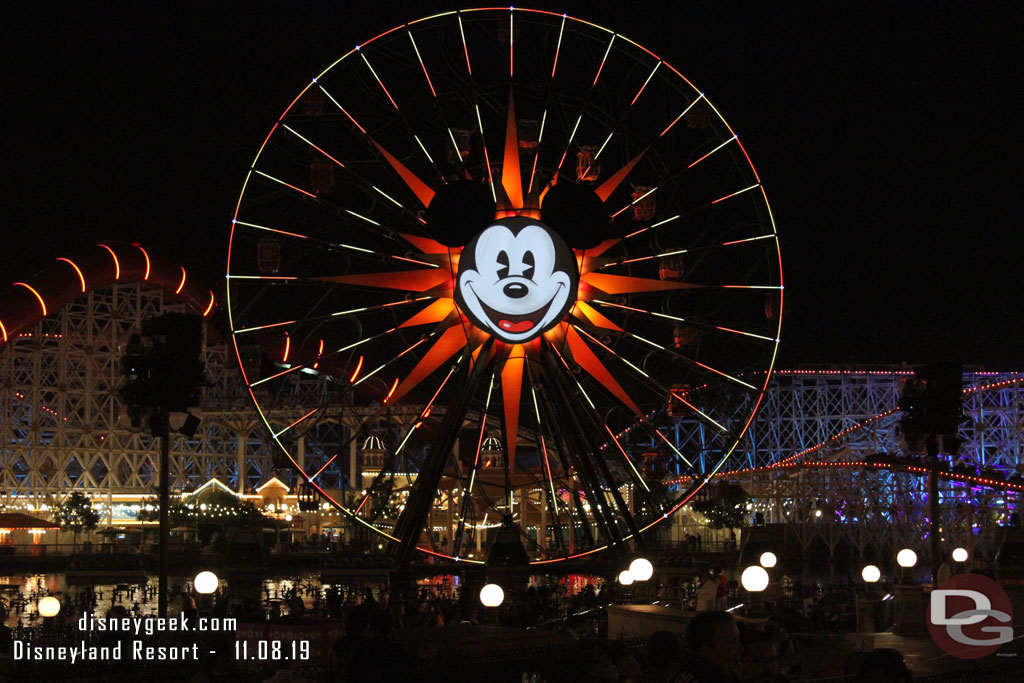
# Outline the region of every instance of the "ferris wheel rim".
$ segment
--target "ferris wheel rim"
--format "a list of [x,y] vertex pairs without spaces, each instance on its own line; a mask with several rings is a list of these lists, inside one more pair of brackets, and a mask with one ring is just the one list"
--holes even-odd
[[[458,16],[461,25],[461,15],[486,11],[508,11],[510,16],[514,13],[528,13],[562,18],[563,22],[571,20],[587,26],[595,27],[612,35],[613,39],[620,38],[649,54],[692,88],[715,112],[731,134],[732,129],[703,94],[687,79],[673,67],[659,58],[654,53],[633,41],[610,30],[567,15],[537,10],[489,8],[470,9],[437,14],[394,27],[357,46],[327,67],[305,87],[283,112],[260,147],[247,173],[236,207],[229,243],[228,272],[231,277],[231,259],[236,228],[239,221],[239,215],[249,182],[257,171],[256,167],[265,149],[279,127],[303,96],[327,74],[346,60],[382,38],[399,30],[421,24],[427,21],[441,17]],[[697,482],[696,488],[683,493],[673,504],[670,510],[641,529],[645,531],[667,518],[686,503],[728,459],[752,421],[757,411],[756,405],[733,444],[703,480]],[[339,503],[320,487],[310,480],[309,474],[302,469],[285,446],[274,436],[275,446],[291,461],[293,466],[335,507],[378,534],[395,541],[400,540],[368,523]],[[231,305],[231,286],[227,295],[229,319],[232,330],[232,339],[236,355],[251,398],[266,428],[273,430],[269,419],[260,405],[245,370],[233,313],[235,308]],[[752,387],[757,393],[757,406],[762,401],[777,354],[779,333],[781,328],[782,286],[781,256],[778,271],[779,310],[773,353],[761,388]],[[759,177],[745,149],[733,132],[734,138],[757,182],[756,186],[762,196],[769,215],[769,223],[777,254],[778,246],[776,227],[767,198]],[[558,558],[534,561],[533,564],[543,564],[582,557],[607,548],[603,546],[585,552],[566,555]],[[462,562],[473,561],[463,557],[441,553],[417,545],[417,550],[440,557]],[[632,533],[624,538],[632,538]]]

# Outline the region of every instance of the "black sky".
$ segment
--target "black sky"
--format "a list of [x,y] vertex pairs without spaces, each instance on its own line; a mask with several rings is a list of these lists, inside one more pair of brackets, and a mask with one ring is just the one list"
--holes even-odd
[[[782,362],[886,363],[956,360],[1009,371],[1024,368],[1024,281],[1019,264],[1024,253],[1024,138],[1022,15],[1013,5],[940,7],[938,3],[681,3],[545,2],[544,7],[594,21],[628,36],[664,57],[704,91],[744,141],[768,192],[781,236],[789,311],[783,326]],[[310,77],[356,44],[388,28],[454,4],[380,2],[234,2],[29,4],[6,8],[2,30],[2,190],[0,280],[4,286],[60,256],[103,239],[139,240],[161,248],[176,260],[200,270],[213,286],[223,277],[229,222],[248,164],[274,121]]]

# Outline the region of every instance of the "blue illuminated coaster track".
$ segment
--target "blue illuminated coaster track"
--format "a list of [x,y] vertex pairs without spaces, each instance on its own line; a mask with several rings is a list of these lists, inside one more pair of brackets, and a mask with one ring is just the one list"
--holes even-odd
[[[518,527],[532,563],[555,562],[608,548],[621,549],[676,510],[733,454],[761,402],[779,342],[783,287],[778,241],[764,188],[739,138],[702,92],[654,53],[612,30],[560,14],[520,9],[482,9],[443,13],[397,27],[353,48],[311,80],[273,125],[246,177],[231,228],[227,304],[243,378],[280,456],[323,501],[349,513],[354,529],[406,562],[420,552],[460,561],[481,562],[487,531],[505,520]],[[327,386],[330,398],[304,404],[304,384]],[[345,426],[327,447],[311,447],[333,425]]]

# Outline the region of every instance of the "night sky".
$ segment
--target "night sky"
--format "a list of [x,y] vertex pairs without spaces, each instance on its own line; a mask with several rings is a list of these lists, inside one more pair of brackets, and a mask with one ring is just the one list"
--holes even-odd
[[[681,10],[664,3],[561,2],[534,6],[566,12],[616,30],[661,55],[704,91],[744,141],[773,205],[782,245],[787,301],[781,363],[891,364],[955,360],[1001,370],[1024,369],[1024,284],[1019,263],[1024,253],[1024,136],[1021,132],[1024,53],[1020,46],[1021,13],[1012,7],[978,9],[964,2],[955,11],[924,3],[839,3],[685,3]],[[213,288],[223,279],[230,219],[249,163],[272,124],[308,79],[360,41],[452,3],[371,2],[185,3],[25,3],[5,15],[2,30],[2,133],[3,207],[0,217],[5,246],[0,252],[0,289],[59,257],[103,239],[140,240],[201,272]]]

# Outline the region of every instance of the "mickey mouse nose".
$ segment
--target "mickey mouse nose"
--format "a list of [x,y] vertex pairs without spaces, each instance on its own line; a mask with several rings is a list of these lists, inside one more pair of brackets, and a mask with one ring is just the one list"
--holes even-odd
[[524,285],[520,283],[511,283],[506,285],[503,289],[505,296],[518,299],[524,297],[528,294],[528,288]]

